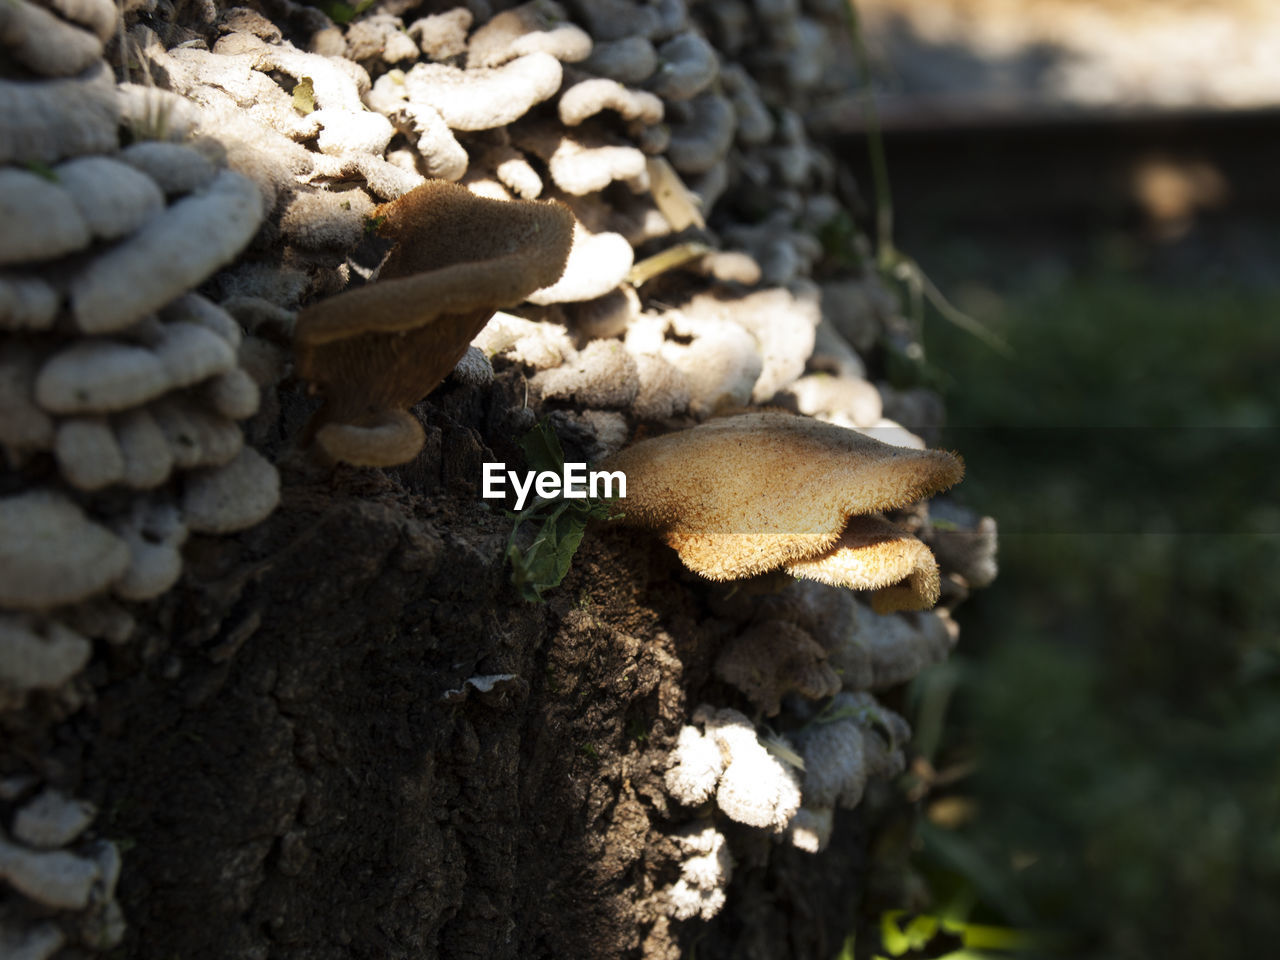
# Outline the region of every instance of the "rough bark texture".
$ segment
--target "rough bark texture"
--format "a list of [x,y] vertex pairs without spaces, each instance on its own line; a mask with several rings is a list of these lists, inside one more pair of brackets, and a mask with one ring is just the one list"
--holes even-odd
[[[477,497],[480,462],[516,458],[508,404],[521,388],[514,374],[493,392],[451,386],[417,408],[435,448],[398,473],[352,469],[287,471],[282,506],[267,523],[239,537],[191,542],[183,583],[149,610],[132,643],[108,651],[103,672],[85,678],[86,706],[46,741],[12,739],[8,748],[59,757],[68,787],[102,807],[94,830],[121,843],[126,865],[119,893],[130,927],[120,955],[143,958],[676,957],[691,947],[709,957],[827,957],[837,950],[852,922],[866,834],[846,817],[832,849],[818,858],[789,850],[743,827],[730,837],[741,857],[726,909],[714,924],[667,922],[649,898],[677,876],[676,853],[665,833],[698,813],[669,802],[660,784],[673,738],[703,693],[732,699],[711,677],[711,662],[728,628],[707,610],[705,588],[658,541],[603,527],[590,529],[567,580],[540,606],[519,600],[502,557],[512,521]],[[487,693],[463,686],[469,676],[514,674]]]

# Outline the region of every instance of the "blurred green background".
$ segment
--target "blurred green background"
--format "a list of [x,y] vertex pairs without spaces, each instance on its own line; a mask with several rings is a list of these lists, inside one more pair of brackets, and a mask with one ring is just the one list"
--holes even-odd
[[[961,775],[925,798],[919,859],[935,898],[977,901],[972,918],[1040,932],[1037,953],[1133,960],[1199,960],[1280,956],[1280,480],[1280,210],[1231,206],[1163,228],[1137,198],[1099,190],[1094,208],[1052,204],[1052,170],[1007,168],[1007,178],[1047,184],[1034,214],[966,184],[1000,182],[999,161],[982,160],[980,133],[963,152],[979,168],[968,181],[961,161],[945,187],[916,175],[909,158],[894,190],[914,196],[899,242],[959,305],[1010,343],[1008,358],[931,313],[923,323],[928,360],[942,371],[949,418],[942,444],[962,452],[968,464],[963,499],[1000,522],[1000,578],[960,607],[961,641],[953,659],[919,680],[913,694],[920,710],[946,713],[937,745],[925,743],[933,768]],[[1088,136],[1071,141],[1062,162],[1088,164]]]

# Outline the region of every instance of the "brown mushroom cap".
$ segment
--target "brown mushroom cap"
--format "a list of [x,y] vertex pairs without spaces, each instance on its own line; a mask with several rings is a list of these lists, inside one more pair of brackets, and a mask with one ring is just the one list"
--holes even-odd
[[872,590],[871,605],[880,614],[928,609],[937,602],[940,592],[940,577],[938,565],[932,553],[924,543],[880,517],[853,517],[835,545],[820,557],[792,562],[786,566],[787,572],[799,578],[816,580],[833,586]]
[[397,242],[382,265],[379,281],[314,304],[299,314],[295,331],[299,374],[323,390],[326,401],[311,429],[328,422],[367,426],[385,412],[411,406],[439,385],[462,357],[471,341],[498,308],[518,303],[534,291],[555,282],[563,270],[572,240],[573,216],[561,204],[483,199],[456,184],[432,180],[377,210],[379,232]]
[[430,181],[376,210],[375,219],[382,218],[377,232],[397,242],[383,264],[376,282],[322,301],[299,313],[295,336],[300,346],[313,347],[365,334],[400,332],[425,326],[442,315],[494,310],[519,303],[534,291],[555,282],[562,273],[572,241],[573,219],[568,209],[557,203],[526,201],[499,201],[475,196],[464,187],[445,181]]
[[935,604],[939,593],[938,566],[926,545],[872,513],[907,505],[959,482],[964,464],[954,454],[890,446],[845,428],[783,413],[761,412],[725,418],[637,444],[601,464],[602,469],[621,470],[627,474],[626,522],[657,529],[691,570],[714,580],[740,579],[784,567],[790,575],[872,592],[872,605],[880,612],[923,609]]
[[907,449],[884,444],[855,431],[803,417],[763,411],[724,418],[638,443],[602,463],[601,469],[624,471],[627,477],[626,522],[659,530],[691,570],[715,580],[739,579],[798,562],[816,560],[835,547],[851,518],[904,506],[954,485],[964,473],[961,459],[944,451]]

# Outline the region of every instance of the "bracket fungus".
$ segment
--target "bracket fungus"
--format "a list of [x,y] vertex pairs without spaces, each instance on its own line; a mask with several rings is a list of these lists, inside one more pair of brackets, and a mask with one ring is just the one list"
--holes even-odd
[[499,201],[476,197],[462,186],[433,180],[377,210],[380,234],[397,242],[382,265],[378,281],[319,302],[299,313],[295,333],[299,373],[324,394],[324,404],[312,422],[311,433],[324,451],[334,459],[366,466],[392,466],[411,460],[422,446],[422,430],[402,413],[432,391],[453,370],[476,335],[499,307],[514,305],[560,278],[567,259],[573,232],[573,216],[562,205],[531,201]]
[[658,530],[688,568],[712,580],[740,579],[778,569],[838,586],[872,590],[872,606],[879,612],[928,608],[938,600],[938,567],[927,547],[876,514],[905,506],[956,484],[964,473],[961,459],[945,451],[908,449],[884,444],[857,432],[810,419],[776,412],[759,412],[723,418],[636,444],[606,461],[602,468],[624,471],[629,479],[626,522]]

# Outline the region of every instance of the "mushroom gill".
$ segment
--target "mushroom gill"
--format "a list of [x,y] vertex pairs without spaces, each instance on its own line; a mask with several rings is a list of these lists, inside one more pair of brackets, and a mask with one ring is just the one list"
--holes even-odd
[[938,565],[925,545],[876,514],[908,505],[956,484],[963,474],[963,462],[950,452],[893,447],[855,431],[807,418],[770,411],[726,417],[635,444],[601,464],[602,469],[623,471],[628,479],[624,521],[658,531],[690,570],[714,580],[740,579],[782,568],[792,575],[873,592],[872,603],[880,611],[928,608],[938,599]]
[[[484,200],[456,184],[433,180],[374,211],[379,234],[394,241],[375,282],[319,302],[300,313],[294,335],[299,374],[324,395],[324,402],[307,431],[332,458],[369,466],[390,466],[409,461],[421,447],[421,431],[413,443],[412,430],[388,430],[388,424],[403,426],[403,418],[394,415],[418,402],[440,384],[465,353],[468,345],[497,309],[519,303],[534,291],[554,283],[562,273],[572,241],[573,215],[557,203]],[[325,429],[334,423],[351,429]]]

